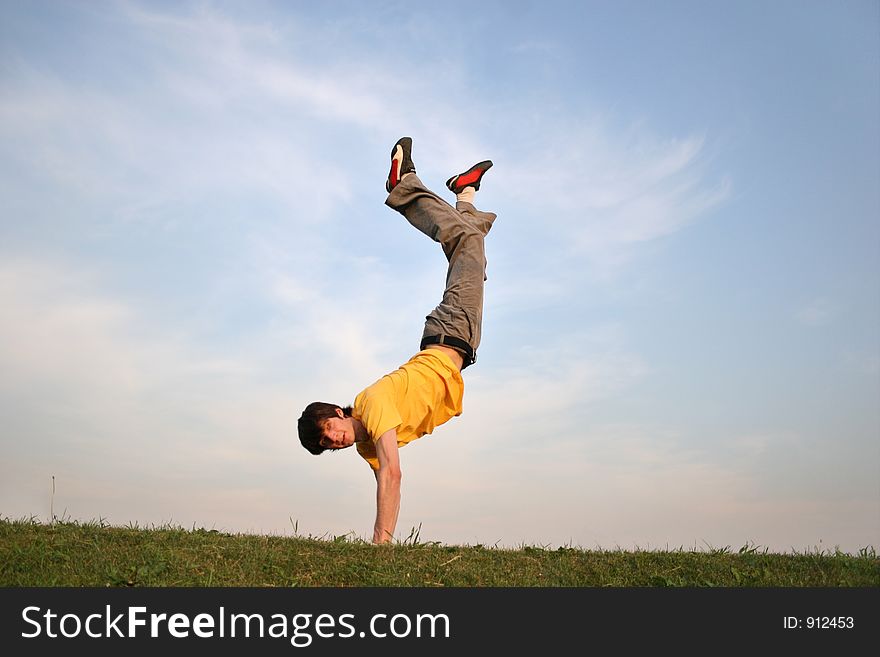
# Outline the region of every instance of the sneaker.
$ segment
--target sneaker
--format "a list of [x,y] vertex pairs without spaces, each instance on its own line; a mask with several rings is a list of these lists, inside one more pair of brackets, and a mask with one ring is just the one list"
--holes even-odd
[[391,165],[390,170],[386,184],[386,190],[390,193],[399,183],[403,175],[407,173],[415,173],[415,167],[411,159],[412,139],[409,137],[403,137],[397,141],[391,152]]
[[463,173],[451,177],[446,183],[447,188],[457,194],[464,190],[467,187],[472,187],[478,191],[480,187],[480,182],[483,174],[494,165],[491,160],[486,160],[474,165],[470,169]]

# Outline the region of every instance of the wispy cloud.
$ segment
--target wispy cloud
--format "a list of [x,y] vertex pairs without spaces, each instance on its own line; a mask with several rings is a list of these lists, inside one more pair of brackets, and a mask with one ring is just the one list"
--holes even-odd
[[[71,187],[88,196],[116,200],[116,208],[124,213],[144,212],[188,200],[258,193],[299,211],[297,221],[324,216],[348,202],[364,183],[356,169],[368,164],[382,171],[388,142],[402,132],[415,133],[425,158],[421,163],[431,179],[443,177],[472,158],[492,157],[500,161],[492,182],[507,207],[536,218],[553,230],[554,236],[605,269],[627,261],[636,245],[674,233],[727,198],[730,181],[705,184],[699,164],[704,142],[700,136],[660,138],[639,124],[620,134],[597,117],[572,122],[564,116],[580,108],[547,107],[539,118],[515,106],[499,116],[496,99],[484,97],[464,79],[450,79],[444,69],[427,63],[417,78],[381,73],[396,69],[385,53],[371,54],[350,43],[349,50],[306,61],[285,44],[286,32],[302,33],[314,27],[290,22],[282,28],[263,22],[234,20],[206,6],[170,13],[125,3],[122,29],[151,56],[136,63],[141,82],[125,95],[73,84],[23,65],[11,76],[0,108],[6,135],[16,135],[17,148],[6,155],[25,160],[64,187]],[[356,154],[364,145],[376,151],[372,158]],[[461,113],[458,98],[468,98],[469,112]]]
[[836,309],[834,304],[830,299],[823,297],[819,297],[811,300],[797,309],[795,313],[795,319],[800,323],[806,326],[815,327],[822,326],[832,322],[836,313]]
[[505,363],[495,367],[490,381],[477,374],[470,378],[469,403],[480,409],[480,416],[485,425],[474,427],[477,432],[504,436],[508,449],[528,444],[533,446],[532,437],[537,433],[553,437],[557,444],[563,445],[572,440],[578,440],[583,426],[571,431],[573,420],[585,413],[590,406],[634,385],[646,375],[649,368],[639,356],[627,349],[620,327],[611,326],[592,331],[566,332],[563,339],[538,346],[523,345],[511,353]]
[[[268,330],[260,339],[250,339],[222,352],[205,346],[182,324],[169,324],[166,318],[155,318],[131,301],[112,297],[102,274],[61,264],[18,259],[0,266],[0,301],[6,310],[0,319],[0,366],[6,374],[0,383],[0,414],[4,419],[3,446],[5,457],[0,467],[5,513],[26,515],[42,508],[46,498],[40,492],[51,475],[57,475],[62,492],[58,500],[74,518],[108,517],[112,522],[218,522],[228,529],[281,530],[294,510],[306,508],[316,477],[345,477],[345,472],[327,473],[306,458],[295,438],[295,420],[315,385],[326,384],[333,374],[314,366],[309,377],[284,377],[284,371],[304,372],[285,331]],[[314,331],[325,331],[327,326],[317,321]]]
[[498,172],[519,207],[542,220],[579,259],[586,257],[598,275],[611,275],[630,262],[639,246],[675,233],[719,205],[729,196],[732,181],[725,179],[715,182],[705,180],[702,137],[658,138],[643,125],[632,126],[628,131],[618,133],[598,117],[592,122],[553,121],[554,127],[544,129],[542,143],[510,164],[509,171]]
[[[235,18],[208,3],[172,9],[126,2],[111,10],[131,48],[133,84],[109,86],[20,60],[5,68],[0,103],[1,163],[31,185],[0,183],[17,205],[50,230],[0,247],[8,257],[0,269],[0,360],[4,406],[19,435],[36,436],[27,451],[28,474],[76,463],[64,473],[82,505],[102,505],[116,495],[120,522],[162,478],[175,481],[174,490],[157,490],[150,520],[223,517],[232,526],[284,527],[290,514],[312,529],[345,531],[366,527],[373,510],[369,471],[352,453],[311,459],[296,444],[294,423],[304,404],[318,398],[342,403],[411,354],[417,344],[423,318],[440,295],[445,265],[435,244],[406,241],[412,230],[381,203],[388,149],[401,132],[415,136],[420,175],[438,185],[461,166],[489,156],[497,162],[480,197],[502,216],[491,236],[486,329],[500,335],[499,315],[528,339],[505,335],[505,350],[486,365],[467,371],[466,415],[408,449],[405,518],[430,521],[442,540],[483,540],[493,531],[508,544],[535,536],[563,543],[568,530],[604,545],[654,543],[703,527],[710,542],[747,541],[734,519],[755,512],[768,532],[786,511],[740,495],[761,481],[740,466],[749,459],[765,458],[777,434],[759,427],[740,436],[726,464],[684,444],[678,427],[601,421],[589,413],[626,395],[651,378],[652,365],[621,323],[585,314],[584,280],[597,287],[636,267],[641,250],[710,215],[730,197],[733,181],[709,173],[714,136],[695,130],[676,135],[648,121],[622,125],[572,99],[522,104],[514,96],[491,97],[467,72],[466,54],[447,51],[441,59],[411,54],[416,74],[400,75],[400,51],[377,49],[357,38],[332,41],[334,27],[288,13],[282,22]],[[794,310],[795,320],[816,327],[834,320],[836,304],[819,297]],[[538,38],[519,47],[566,57],[566,49]],[[311,484],[321,480],[326,504],[313,512]],[[138,271],[167,275],[161,282],[131,284]],[[106,232],[135,247],[118,257]],[[372,38],[381,42],[387,26],[367,23]],[[47,204],[60,198],[74,201],[59,214]],[[317,53],[308,45],[333,41],[334,49]],[[876,357],[857,360],[876,375]],[[518,521],[529,525],[520,536],[508,529]]]

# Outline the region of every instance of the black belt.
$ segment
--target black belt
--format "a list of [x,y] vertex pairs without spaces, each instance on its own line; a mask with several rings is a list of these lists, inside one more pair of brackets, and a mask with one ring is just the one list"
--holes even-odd
[[438,344],[453,347],[463,352],[465,357],[463,361],[462,370],[475,362],[476,355],[472,347],[465,341],[452,336],[442,335],[433,335],[424,337],[421,342],[420,349],[424,349],[427,345]]

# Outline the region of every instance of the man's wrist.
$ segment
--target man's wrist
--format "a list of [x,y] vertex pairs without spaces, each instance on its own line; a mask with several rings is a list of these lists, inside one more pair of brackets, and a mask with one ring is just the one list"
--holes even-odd
[[382,544],[387,543],[391,541],[393,537],[390,532],[386,529],[376,527],[378,528],[374,528],[373,543],[378,544]]

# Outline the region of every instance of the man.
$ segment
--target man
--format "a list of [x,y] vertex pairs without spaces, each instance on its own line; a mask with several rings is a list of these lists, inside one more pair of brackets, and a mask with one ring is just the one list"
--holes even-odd
[[390,170],[386,185],[388,206],[402,214],[413,226],[441,245],[449,263],[445,290],[441,303],[427,316],[419,352],[397,370],[383,377],[357,395],[352,406],[343,407],[321,402],[309,403],[298,422],[298,432],[303,446],[313,454],[355,446],[358,452],[372,467],[377,481],[377,509],[373,537],[374,543],[385,543],[393,538],[399,512],[401,472],[398,449],[461,413],[464,387],[461,371],[474,363],[480,342],[485,274],[484,238],[496,218],[496,214],[477,211],[472,202],[483,176],[492,165],[491,161],[484,161],[449,179],[445,185],[457,196],[455,209],[427,188],[417,177],[411,154],[412,139],[404,136],[392,148]]

